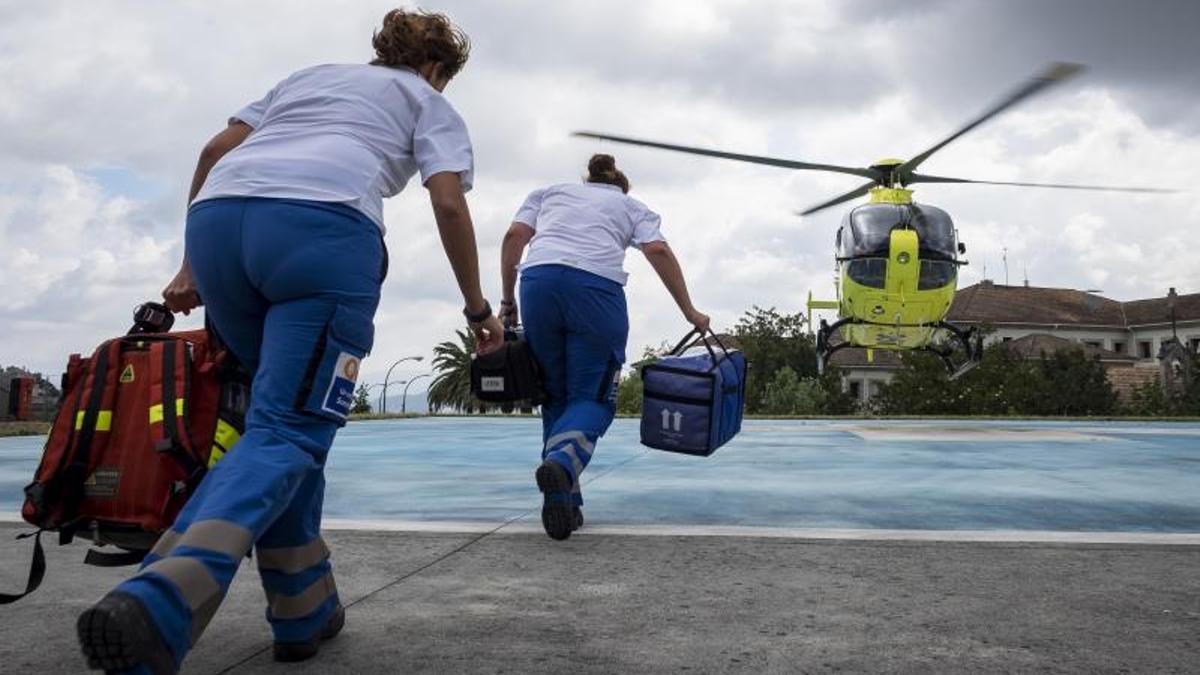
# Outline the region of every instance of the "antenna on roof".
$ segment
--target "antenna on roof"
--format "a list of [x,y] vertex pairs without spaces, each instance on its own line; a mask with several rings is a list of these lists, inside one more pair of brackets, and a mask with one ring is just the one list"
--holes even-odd
[[1023,264],[1023,270],[1024,276],[1023,283],[1024,287],[1030,287],[1029,281],[1027,264]]
[[1002,257],[1004,269],[1005,281],[1005,286],[1009,285],[1008,263],[1007,258],[1007,247],[1002,247]]

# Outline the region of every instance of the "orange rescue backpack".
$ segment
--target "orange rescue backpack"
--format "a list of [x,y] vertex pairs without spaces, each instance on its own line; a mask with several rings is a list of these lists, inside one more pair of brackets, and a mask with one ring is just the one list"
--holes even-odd
[[26,487],[22,518],[39,529],[19,537],[37,536],[32,567],[25,592],[15,595],[0,594],[0,605],[12,602],[35,590],[44,576],[45,563],[39,535],[44,531],[58,531],[60,545],[69,543],[77,536],[124,550],[118,554],[89,550],[84,562],[105,567],[139,563],[161,534],[168,529],[205,474],[240,438],[249,399],[249,377],[210,330],[167,332],[171,324],[169,311],[160,305],[149,303],[138,308],[138,316],[154,315],[162,332],[146,332],[146,322],[138,320],[129,334],[103,342],[88,359],[72,354],[62,381],[62,399],[32,483]]

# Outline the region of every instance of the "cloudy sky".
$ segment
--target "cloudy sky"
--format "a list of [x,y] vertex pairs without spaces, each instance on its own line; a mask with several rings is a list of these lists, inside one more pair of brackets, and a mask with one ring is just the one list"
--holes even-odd
[[[984,179],[1189,187],[1200,153],[1200,2],[1181,1],[762,0],[430,2],[422,7],[446,12],[473,38],[472,59],[446,92],[468,122],[475,143],[478,180],[469,198],[480,240],[487,295],[499,298],[498,242],[525,193],[543,184],[579,179],[589,154],[605,147],[631,177],[634,195],[661,213],[699,304],[723,328],[753,304],[798,312],[808,291],[832,295],[832,241],[842,208],[799,220],[792,211],[857,186],[860,179],[739,164],[573,139],[570,130],[587,129],[744,152],[850,165],[918,153],[1052,60],[1087,63],[1086,73],[951,145],[921,168],[930,173]],[[67,356],[127,328],[130,308],[157,296],[179,263],[187,186],[198,150],[232,112],[299,67],[370,59],[370,33],[391,2],[88,1],[0,2],[0,361],[55,374]],[[970,249],[962,286],[987,275],[1003,283],[1002,250],[1007,249],[1009,280],[1037,285],[1100,289],[1118,300],[1200,290],[1195,242],[1200,233],[1200,207],[1194,193],[1137,196],[979,186],[925,186],[917,199],[949,209]],[[424,190],[415,184],[386,206],[392,264],[365,381],[374,383],[399,356],[424,355],[460,325],[460,301],[440,249]],[[630,254],[631,352],[681,335],[685,325],[644,259]]]

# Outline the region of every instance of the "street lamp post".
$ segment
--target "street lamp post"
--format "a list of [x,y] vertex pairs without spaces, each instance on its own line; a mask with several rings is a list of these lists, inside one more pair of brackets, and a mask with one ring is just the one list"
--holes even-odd
[[[372,388],[378,387],[382,387],[384,383],[382,382],[367,384],[362,385],[365,390],[369,393]],[[377,400],[376,410],[378,410],[378,405],[381,401]],[[401,381],[400,384],[404,384]]]
[[[382,413],[382,407],[385,402],[385,390],[381,388],[381,392],[379,396],[377,406],[377,410],[380,410]],[[382,387],[385,383],[375,383],[377,384],[372,386],[378,386]],[[406,382],[402,380],[395,384],[403,384]]]
[[407,382],[404,388],[402,396],[402,414],[406,414],[406,400],[408,388],[412,383],[421,378],[430,377],[433,373],[428,373],[424,374],[421,374],[414,377]]
[[381,394],[381,403],[380,410],[381,414],[386,412],[386,396],[391,372],[397,365],[405,361],[412,360],[419,362],[423,360],[423,356],[412,356],[399,359],[390,366],[385,377],[383,385],[383,390]]

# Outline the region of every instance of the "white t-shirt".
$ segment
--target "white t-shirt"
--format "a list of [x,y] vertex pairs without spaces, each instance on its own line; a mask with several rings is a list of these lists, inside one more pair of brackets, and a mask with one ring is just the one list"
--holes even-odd
[[473,182],[473,152],[466,125],[448,101],[413,70],[361,64],[315,66],[293,74],[274,87],[264,98],[247,106],[232,117],[255,128],[245,141],[215,164],[195,202],[219,197],[246,196],[285,198],[342,203],[361,211],[383,230],[382,199],[398,194],[418,170],[423,182],[438,172],[458,172],[465,192]]
[[661,217],[641,202],[624,194],[618,186],[598,183],[553,185],[533,191],[518,211],[514,220],[528,225],[536,231],[521,269],[547,264],[563,264],[593,273],[624,285],[628,277],[623,268],[626,248],[664,239],[660,229]]

